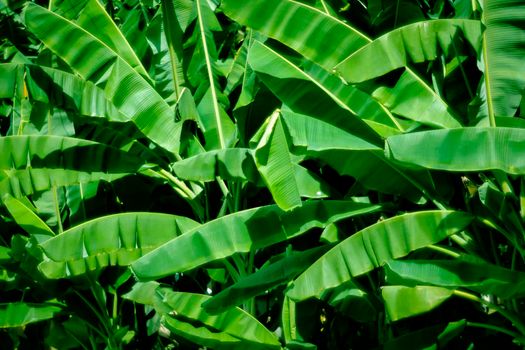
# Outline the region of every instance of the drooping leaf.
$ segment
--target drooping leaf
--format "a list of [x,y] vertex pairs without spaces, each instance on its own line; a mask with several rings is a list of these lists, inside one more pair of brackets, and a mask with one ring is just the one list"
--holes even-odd
[[0,304],[0,328],[22,327],[28,324],[53,318],[58,313],[62,310],[62,307],[58,305],[48,304],[38,304],[19,302],[13,302],[15,303]]
[[379,136],[362,120],[355,115],[340,99],[320,83],[304,72],[284,57],[260,42],[254,41],[247,59],[251,67],[274,94],[278,97],[289,107],[296,112],[312,116],[337,126],[366,140],[378,144],[380,140]]
[[[78,25],[64,18],[33,3],[29,3],[26,8],[24,14],[25,23],[31,31],[61,58],[71,66],[73,70],[85,79],[93,81],[98,86],[103,88],[107,98],[125,115],[136,124],[139,129],[153,141],[170,151],[177,152],[179,147],[179,140],[175,140],[172,136],[180,125],[175,123],[173,112],[169,106],[147,81],[135,71],[133,67],[98,38]],[[50,31],[49,28],[63,28],[59,31]],[[76,42],[76,46],[69,44],[72,40]]]
[[389,261],[385,266],[386,273],[388,282],[392,284],[402,284],[412,286],[415,284],[426,284],[450,288],[467,288],[481,293],[492,294],[504,299],[520,297],[525,294],[525,274],[522,272],[510,270],[466,255],[453,260],[425,260]]
[[[346,201],[312,201],[305,203],[300,207],[288,212],[283,211],[274,205],[241,211],[213,220],[167,243],[136,261],[132,266],[132,270],[140,280],[150,280],[199,267],[209,262],[225,258],[237,253],[248,252],[252,249],[263,248],[297,236],[314,227],[323,227],[333,222],[344,218],[376,212],[381,206],[355,203]],[[183,250],[185,254],[175,254]]]
[[385,303],[385,307],[390,321],[394,321],[418,315],[422,313],[430,311],[439,306],[453,295],[454,290],[439,287],[427,286],[406,287],[404,286],[384,286],[381,290],[383,299]]
[[41,244],[46,259],[39,265],[39,269],[49,278],[62,278],[79,275],[109,266],[126,266],[141,256],[168,241],[198,226],[197,222],[185,217],[156,213],[126,213],[102,217],[89,221],[65,231],[61,234]]
[[[253,0],[248,3],[238,0],[223,0],[220,8],[229,16],[239,22],[282,42],[291,47],[313,61],[330,70],[338,63],[355,51],[369,42],[369,39],[358,31],[344,24],[324,12],[302,3],[289,0],[284,1],[276,0]],[[334,45],[337,49],[331,50],[328,45]],[[282,18],[288,19],[284,22]]]
[[231,286],[223,290],[218,294],[214,296],[203,304],[204,309],[209,312],[215,314],[233,306],[239,305],[245,300],[249,299],[281,284],[286,283],[295,277],[304,270],[327,250],[327,246],[313,248],[303,252],[296,252],[289,255],[274,263],[269,264],[252,274],[242,278]]
[[336,66],[335,70],[340,73],[346,81],[354,83],[361,82],[381,76],[395,69],[407,66],[411,62],[418,63],[436,59],[441,50],[445,55],[454,53],[453,40],[460,31],[468,43],[479,53],[481,49],[482,26],[480,21],[459,19],[440,19],[414,23],[391,31],[376,39],[352,54]]
[[[220,3],[226,14],[239,22],[265,34],[287,45],[317,64],[330,71],[345,58],[372,41],[365,35],[357,29],[327,13],[293,0],[255,0],[248,3],[238,0],[226,0]],[[459,127],[455,114],[441,97],[411,69],[408,67],[394,87],[381,86],[375,86],[370,93],[379,103],[398,115],[435,127]],[[286,21],[280,20],[287,17]]]
[[307,157],[321,160],[331,166],[341,175],[350,175],[367,188],[386,193],[401,194],[415,202],[421,201],[422,196],[420,186],[424,186],[428,191],[432,191],[431,181],[426,173],[417,173],[399,169],[396,165],[391,163],[384,157],[383,152],[380,148],[330,124],[317,119],[283,109],[283,120],[290,134],[294,146],[293,153],[306,154]]
[[153,306],[163,318],[161,322],[171,331],[180,336],[202,345],[220,349],[225,348],[239,349],[244,348],[274,348],[279,349],[280,345],[276,336],[267,329],[252,316],[240,309],[235,307],[217,315],[210,315],[200,306],[211,297],[198,294],[178,292],[173,291],[154,282],[137,283],[130,292],[126,294],[124,298],[140,303]]
[[302,300],[312,297],[320,297],[324,290],[336,287],[385,264],[389,260],[403,257],[415,250],[440,241],[464,229],[471,222],[472,218],[468,213],[449,211],[425,211],[411,213],[398,216],[382,221],[366,228],[354,234],[337,245],[324,255],[295,280],[286,295],[296,300]]
[[501,170],[510,174],[525,175],[525,157],[523,153],[523,141],[525,137],[525,131],[517,128],[479,128],[465,128],[446,130],[427,131],[389,137],[386,141],[385,153],[387,158],[411,166],[451,171],[472,171]]

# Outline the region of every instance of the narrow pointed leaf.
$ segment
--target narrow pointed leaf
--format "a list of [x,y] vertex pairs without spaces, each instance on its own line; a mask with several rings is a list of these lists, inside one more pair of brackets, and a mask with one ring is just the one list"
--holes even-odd
[[271,117],[264,133],[255,151],[255,161],[257,168],[278,206],[284,210],[289,210],[302,205],[298,187],[294,174],[294,170],[290,155],[286,136],[280,116],[280,112],[276,111]]
[[49,227],[38,215],[25,205],[22,201],[18,200],[7,193],[3,197],[3,203],[6,207],[13,218],[19,226],[23,228],[27,233],[34,235],[41,235],[54,236],[55,234]]
[[525,157],[523,153],[523,140],[525,140],[525,130],[514,128],[480,128],[466,128],[446,130],[427,131],[389,137],[386,141],[385,153],[388,159],[394,160],[410,166],[414,166],[440,170],[457,171],[472,171],[501,170],[510,174],[525,175]]
[[386,311],[391,321],[396,321],[401,319],[418,315],[432,310],[440,305],[452,296],[455,291],[448,289],[439,287],[425,286],[408,287],[402,286],[386,286],[381,289],[382,295],[385,305]]
[[156,213],[126,213],[107,216],[92,220],[65,231],[61,234],[41,244],[46,259],[39,265],[39,269],[49,278],[63,278],[82,274],[109,266],[126,266],[144,254],[154,249],[168,241],[198,226],[196,222],[188,218],[172,215]]
[[468,213],[449,211],[426,211],[406,214],[394,217],[380,222],[366,228],[354,234],[337,245],[313,264],[295,280],[287,295],[296,300],[302,300],[312,297],[320,297],[325,290],[336,287],[385,264],[389,260],[402,257],[417,249],[436,243],[464,229],[471,222],[472,218]]
[[300,207],[288,212],[283,211],[275,205],[250,209],[231,214],[206,223],[182,236],[167,243],[136,261],[132,266],[132,270],[140,280],[150,280],[199,267],[209,262],[225,258],[237,253],[244,253],[254,249],[266,247],[300,235],[310,229],[316,227],[322,228],[335,221],[350,217],[361,215],[378,211],[382,207],[375,205],[362,204],[345,201],[314,201],[306,202]]

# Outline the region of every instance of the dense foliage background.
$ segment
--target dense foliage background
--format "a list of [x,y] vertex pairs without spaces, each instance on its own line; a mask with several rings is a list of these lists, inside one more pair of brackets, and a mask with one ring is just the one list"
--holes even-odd
[[32,1],[0,0],[0,303],[0,342],[3,348],[35,349],[162,349],[166,348],[287,349],[463,349],[522,348],[525,344],[525,2],[514,0],[246,0],[70,0]]

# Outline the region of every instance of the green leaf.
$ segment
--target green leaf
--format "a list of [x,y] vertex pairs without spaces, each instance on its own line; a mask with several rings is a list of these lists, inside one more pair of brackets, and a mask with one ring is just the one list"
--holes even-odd
[[55,169],[45,169],[47,168],[38,169],[28,168],[23,170],[0,170],[0,193],[8,193],[14,197],[19,198],[56,187],[66,186],[99,181],[106,181],[110,182],[129,175],[129,173],[117,173],[109,174],[105,172],[95,171],[86,172],[73,170]]
[[0,169],[15,169],[19,170],[29,168],[67,169],[87,171],[100,171],[111,173],[136,172],[142,165],[143,161],[130,156],[119,150],[96,142],[79,139],[59,136],[8,136],[0,138],[0,147],[3,151],[0,155]]
[[311,60],[330,70],[339,62],[369,42],[368,38],[358,31],[317,9],[296,1],[286,0],[253,0],[248,3],[240,0],[222,0],[221,9],[229,16],[238,22],[250,27],[284,43],[302,54]]
[[101,42],[105,44],[122,59],[126,62],[143,77],[147,80],[151,80],[137,55],[115,23],[97,0],[88,0],[82,8],[77,8],[74,10],[80,10],[78,17],[75,22],[80,27],[97,38]]
[[449,211],[425,211],[411,213],[398,216],[379,222],[354,234],[337,245],[312,265],[294,281],[292,286],[287,295],[296,300],[302,300],[312,297],[320,297],[325,290],[336,287],[385,264],[388,260],[400,258],[415,250],[440,241],[464,229],[471,222],[472,218],[468,213]]
[[20,201],[14,198],[9,194],[7,192],[2,199],[4,204],[13,218],[19,226],[23,228],[27,233],[35,235],[41,235],[54,236],[55,234],[43,220],[34,212],[23,203]]
[[[255,40],[250,49],[248,60],[251,67],[274,94],[278,97],[289,107],[296,112],[312,116],[337,126],[366,140],[378,144],[380,143],[380,138],[363,120],[359,118],[331,91],[321,83],[310,76],[284,57],[260,42]],[[329,78],[336,79],[334,76]]]
[[211,298],[200,294],[175,292],[168,288],[162,287],[155,282],[139,283],[134,286],[131,292],[126,294],[124,298],[140,303],[153,306],[158,313],[162,315],[162,323],[172,332],[198,344],[220,349],[225,348],[239,349],[246,348],[258,348],[280,349],[280,344],[276,336],[267,329],[252,316],[240,309],[235,307],[217,315],[210,315],[200,306]]
[[452,296],[455,291],[448,289],[439,287],[425,286],[408,287],[402,286],[384,286],[381,290],[383,299],[385,303],[385,307],[390,321],[394,321],[418,315],[432,310],[440,305]]
[[28,324],[53,318],[58,313],[63,310],[61,306],[49,304],[40,304],[17,302],[5,304],[0,304],[0,328],[22,327]]
[[[372,41],[364,34],[357,29],[342,21],[324,12],[293,0],[252,0],[247,5],[245,1],[235,0],[224,0],[221,6],[227,15],[239,22],[283,43],[289,46],[307,58],[329,71],[345,58]],[[409,119],[421,122],[434,127],[456,127],[460,126],[446,102],[411,69],[407,68],[397,83],[393,88],[385,86],[375,86],[370,93],[379,103],[394,113]],[[282,18],[288,19],[283,22]],[[268,71],[272,71],[271,66]]]
[[460,321],[451,322],[447,324],[442,324],[421,329],[395,338],[390,340],[384,344],[384,350],[392,350],[405,349],[413,347],[429,350],[434,349],[439,349],[440,346],[445,346],[454,338],[461,334],[467,325],[467,321],[463,320],[458,320]]
[[[170,151],[177,152],[179,147],[179,141],[172,136],[180,126],[175,123],[173,112],[169,106],[147,81],[135,71],[133,67],[96,36],[74,23],[33,3],[28,3],[24,13],[24,17],[27,27],[54,52],[67,63],[84,79],[93,81],[98,86],[104,89],[107,99],[113,103],[119,110],[123,114],[136,124],[141,131],[153,141]],[[49,28],[61,28],[61,30],[49,30]],[[70,45],[73,40],[76,44]]]
[[[291,211],[285,212],[274,205],[249,209],[231,214],[206,223],[167,243],[136,261],[132,266],[132,270],[140,280],[150,280],[199,267],[209,262],[225,258],[237,253],[245,253],[251,250],[266,247],[300,235],[310,229],[316,227],[324,227],[328,224],[341,219],[379,211],[381,206],[356,203],[345,201],[310,201]],[[186,252],[178,255],[174,252]]]
[[[525,67],[522,62],[525,54],[525,49],[522,44],[523,40],[525,19],[525,7],[523,3],[512,0],[486,0],[483,6],[482,21],[486,28],[483,39],[483,53],[484,77],[487,94],[488,114],[493,121],[495,117],[513,117],[520,104],[521,96],[525,87]],[[490,124],[494,126],[494,122]]]
[[480,21],[459,19],[441,19],[414,23],[391,31],[376,39],[352,54],[336,66],[335,70],[347,81],[353,83],[361,82],[381,76],[395,69],[407,66],[410,62],[419,63],[436,59],[441,51],[446,55],[450,54],[457,55],[453,46],[453,39],[461,32],[469,44],[479,53],[481,49],[482,26]]
[[421,199],[420,185],[425,185],[430,191],[432,187],[429,175],[421,172],[418,173],[400,169],[385,158],[382,149],[335,126],[318,119],[292,112],[287,109],[282,109],[283,120],[290,134],[294,147],[292,151],[299,154],[306,154],[307,158],[319,159],[331,166],[341,175],[350,175],[367,188],[386,193],[401,194],[415,202]]
[[194,181],[215,181],[217,176],[225,180],[247,180],[256,183],[260,182],[258,171],[255,164],[251,150],[243,148],[228,148],[228,149],[208,151],[182,160],[177,162],[172,165],[172,169],[179,179]]
[[73,138],[58,136],[9,136],[0,138],[0,149],[5,150],[0,155],[0,190],[4,193],[8,193],[17,198],[57,186],[63,186],[102,180],[111,181],[137,172],[143,164],[143,160],[131,156],[117,149],[96,142]]
[[45,260],[39,265],[39,269],[49,278],[62,278],[79,275],[108,266],[127,266],[141,256],[162,244],[200,225],[192,220],[185,217],[156,213],[126,213],[102,217],[89,221],[65,231],[40,245],[45,254]]
[[390,284],[402,284],[410,286],[417,284],[426,284],[443,287],[452,288],[464,287],[480,293],[489,294],[493,294],[504,299],[521,297],[525,295],[525,273],[504,268],[467,255],[458,258],[453,260],[421,260],[391,261],[387,262],[385,268],[387,280]]
[[302,205],[298,187],[294,174],[294,169],[289,152],[289,147],[286,136],[280,116],[280,111],[276,111],[272,115],[255,151],[255,161],[258,170],[271,193],[277,205],[284,210],[290,210]]
[[288,282],[302,272],[326,251],[328,247],[324,246],[310,249],[302,252],[294,252],[278,261],[264,266],[253,274],[241,278],[236,283],[225,289],[204,303],[203,306],[207,312],[215,314],[233,306],[240,305],[243,301],[263,293],[268,290],[277,286]]
[[203,66],[203,71],[193,79],[197,79],[197,76],[204,81],[209,88],[198,105],[201,121],[206,140],[206,148],[209,150],[218,148],[221,149],[228,147],[232,144],[235,134],[235,126],[218,101],[221,99],[225,100],[220,91],[217,79],[217,66],[218,56],[212,32],[214,30],[220,30],[220,25],[218,21],[206,0],[196,0],[195,5],[197,13],[197,21],[195,30],[199,37],[197,45],[190,65]]
[[423,167],[429,169],[453,171],[472,171],[501,170],[510,174],[525,175],[525,157],[523,153],[523,141],[525,137],[525,130],[514,128],[483,128],[466,128],[446,130],[427,131],[389,137],[386,141],[385,153],[387,158],[411,166]]

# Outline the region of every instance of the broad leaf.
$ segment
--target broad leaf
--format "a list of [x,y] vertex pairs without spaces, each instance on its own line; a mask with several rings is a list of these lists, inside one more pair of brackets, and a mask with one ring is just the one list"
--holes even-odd
[[21,327],[25,326],[28,324],[53,318],[58,313],[62,310],[62,307],[58,305],[46,304],[38,304],[19,302],[13,302],[15,303],[0,304],[0,328]]
[[423,167],[429,169],[456,171],[472,171],[501,170],[510,174],[525,175],[525,156],[523,152],[523,141],[525,137],[525,130],[514,128],[483,128],[464,128],[458,129],[429,131],[392,136],[387,139],[385,151],[387,158],[411,166]]
[[408,287],[402,286],[386,286],[381,289],[383,299],[385,303],[385,308],[390,321],[396,321],[401,319],[418,315],[422,313],[430,311],[437,307],[452,296],[455,291],[448,289],[439,287],[425,286]]
[[278,261],[264,266],[259,270],[252,274],[242,278],[231,286],[223,290],[219,293],[203,304],[204,309],[209,312],[215,314],[233,306],[240,305],[244,301],[277,286],[288,282],[303,271],[326,251],[328,247],[324,246],[301,252],[294,252]]
[[40,245],[45,254],[45,260],[39,265],[39,269],[49,278],[63,278],[82,274],[109,266],[126,266],[144,254],[156,248],[166,242],[198,226],[196,222],[185,217],[156,213],[124,213],[98,218],[74,227]]
[[217,348],[224,348],[241,349],[246,347],[260,349],[258,348],[281,349],[276,336],[267,329],[252,316],[238,308],[232,308],[218,315],[210,315],[200,306],[211,298],[204,295],[189,293],[175,292],[168,288],[162,287],[156,282],[148,283],[139,283],[134,286],[131,292],[127,293],[124,297],[139,303],[153,306],[163,317],[162,323],[170,330],[176,334],[202,345]]
[[466,40],[477,52],[481,52],[481,44],[482,26],[480,21],[472,20],[442,19],[414,23],[389,32],[356,51],[335,67],[336,71],[341,73],[342,77],[349,82],[356,83],[378,77],[398,68],[407,66],[411,62],[418,63],[436,59],[441,50],[445,55],[451,54],[457,55],[452,42],[460,31]]
[[482,22],[486,27],[483,39],[483,59],[485,84],[487,93],[487,101],[489,118],[500,117],[513,117],[520,104],[521,96],[525,87],[525,68],[522,59],[525,54],[523,42],[525,19],[525,4],[512,0],[488,0],[484,2]]
[[390,261],[385,265],[387,279],[390,284],[401,284],[413,286],[415,284],[426,284],[450,288],[455,288],[464,287],[481,293],[492,294],[505,299],[525,296],[525,273],[511,270],[476,259],[467,255],[457,259],[451,260],[424,260]]
[[278,97],[289,107],[296,112],[312,116],[337,126],[366,140],[378,144],[381,138],[363,121],[359,118],[331,91],[284,57],[260,42],[254,41],[247,59],[251,67],[274,94]]
[[[380,210],[381,206],[355,203],[347,201],[309,201],[294,210],[286,212],[273,205],[240,211],[206,223],[167,243],[136,261],[132,266],[132,270],[140,280],[150,280],[196,268],[210,262],[228,257],[236,253],[245,253],[251,250],[266,247],[300,235],[312,228],[317,227],[321,228],[335,221],[342,219],[374,212]],[[176,254],[183,251],[185,254]]]
[[[33,3],[29,3],[24,13],[25,22],[29,29],[53,51],[61,58],[71,66],[73,70],[85,79],[93,81],[98,86],[102,87],[107,97],[119,110],[123,114],[136,124],[139,129],[153,141],[170,151],[177,152],[179,147],[179,140],[175,140],[172,136],[181,125],[175,124],[173,112],[169,106],[147,81],[135,71],[133,67],[98,38],[78,25]],[[58,31],[49,31],[50,27],[63,28]],[[72,40],[77,45],[69,45]]]
[[472,218],[468,213],[449,211],[425,211],[411,213],[398,216],[382,221],[366,228],[354,234],[337,245],[313,264],[295,280],[287,295],[296,300],[302,300],[312,297],[320,297],[325,290],[336,287],[385,264],[389,260],[402,257],[417,249],[436,243],[464,229],[471,222]]

